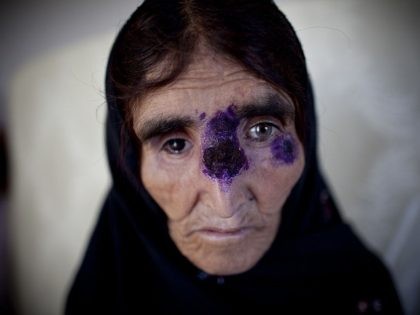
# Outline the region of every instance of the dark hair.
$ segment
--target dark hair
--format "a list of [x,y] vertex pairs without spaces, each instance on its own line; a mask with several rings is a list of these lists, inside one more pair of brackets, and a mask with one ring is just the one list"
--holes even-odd
[[[247,70],[256,77],[264,80],[276,88],[285,91],[293,101],[296,108],[295,124],[299,138],[304,142],[305,134],[304,110],[307,92],[309,88],[308,78],[303,51],[292,26],[271,0],[146,0],[127,21],[114,46],[109,65],[109,75],[115,87],[114,97],[120,98],[127,125],[132,129],[132,107],[135,100],[139,100],[150,91],[163,87],[172,82],[186,69],[199,44],[203,43],[215,52],[230,59]],[[156,77],[150,78],[149,74],[159,67],[165,69]],[[164,62],[165,67],[161,67]]]

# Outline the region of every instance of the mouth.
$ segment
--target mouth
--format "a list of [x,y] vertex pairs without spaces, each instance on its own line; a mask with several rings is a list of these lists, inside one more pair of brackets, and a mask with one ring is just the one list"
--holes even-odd
[[195,231],[199,236],[209,241],[215,242],[228,241],[238,241],[246,237],[250,233],[251,229],[250,227],[231,228],[227,229],[214,227],[205,227]]

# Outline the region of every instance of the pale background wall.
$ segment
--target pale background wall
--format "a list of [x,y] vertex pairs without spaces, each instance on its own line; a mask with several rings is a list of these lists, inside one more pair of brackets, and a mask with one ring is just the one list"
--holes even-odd
[[[2,42],[0,49],[0,105],[1,121],[8,129],[12,169],[12,191],[9,208],[6,214],[12,263],[10,270],[14,286],[12,296],[19,314],[61,314],[66,291],[79,261],[109,183],[104,146],[103,128],[105,113],[103,93],[103,76],[108,52],[114,36],[124,21],[137,6],[137,1],[100,0],[59,2],[50,0],[32,2],[21,0],[0,6],[0,31]],[[320,125],[320,151],[326,172],[346,216],[366,242],[384,258],[394,274],[408,314],[418,314],[420,297],[420,229],[414,229],[420,222],[420,137],[416,136],[420,129],[420,89],[418,77],[420,72],[419,11],[414,1],[356,0],[286,0],[278,2],[296,29],[303,43],[315,89]]]

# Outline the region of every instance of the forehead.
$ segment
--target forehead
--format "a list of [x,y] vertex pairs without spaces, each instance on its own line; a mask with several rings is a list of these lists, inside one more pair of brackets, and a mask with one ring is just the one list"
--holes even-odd
[[172,83],[149,94],[139,103],[134,108],[134,116],[135,120],[142,120],[164,114],[191,114],[195,112],[205,112],[210,114],[232,104],[238,106],[252,102],[262,98],[268,95],[277,94],[289,101],[286,95],[276,90],[270,85],[266,81],[256,78],[243,68],[236,64],[215,54],[209,53],[200,53],[195,55],[193,61],[181,75]]

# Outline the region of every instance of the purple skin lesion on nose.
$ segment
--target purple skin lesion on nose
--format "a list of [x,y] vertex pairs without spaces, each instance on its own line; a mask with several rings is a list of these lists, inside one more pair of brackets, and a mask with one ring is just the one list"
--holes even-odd
[[224,111],[219,111],[208,121],[203,138],[203,163],[204,167],[203,172],[210,177],[218,180],[221,185],[225,187],[231,184],[234,177],[238,175],[243,170],[248,169],[248,161],[242,148],[240,147],[237,135],[237,131],[240,121],[235,112],[235,108],[232,104]]
[[199,115],[199,118],[200,120],[204,120],[206,116],[206,114],[207,113],[203,112]]
[[289,165],[293,163],[297,156],[297,147],[294,139],[292,135],[288,133],[281,135],[274,140],[271,145],[271,152],[275,161],[282,163],[280,164],[285,164]]

